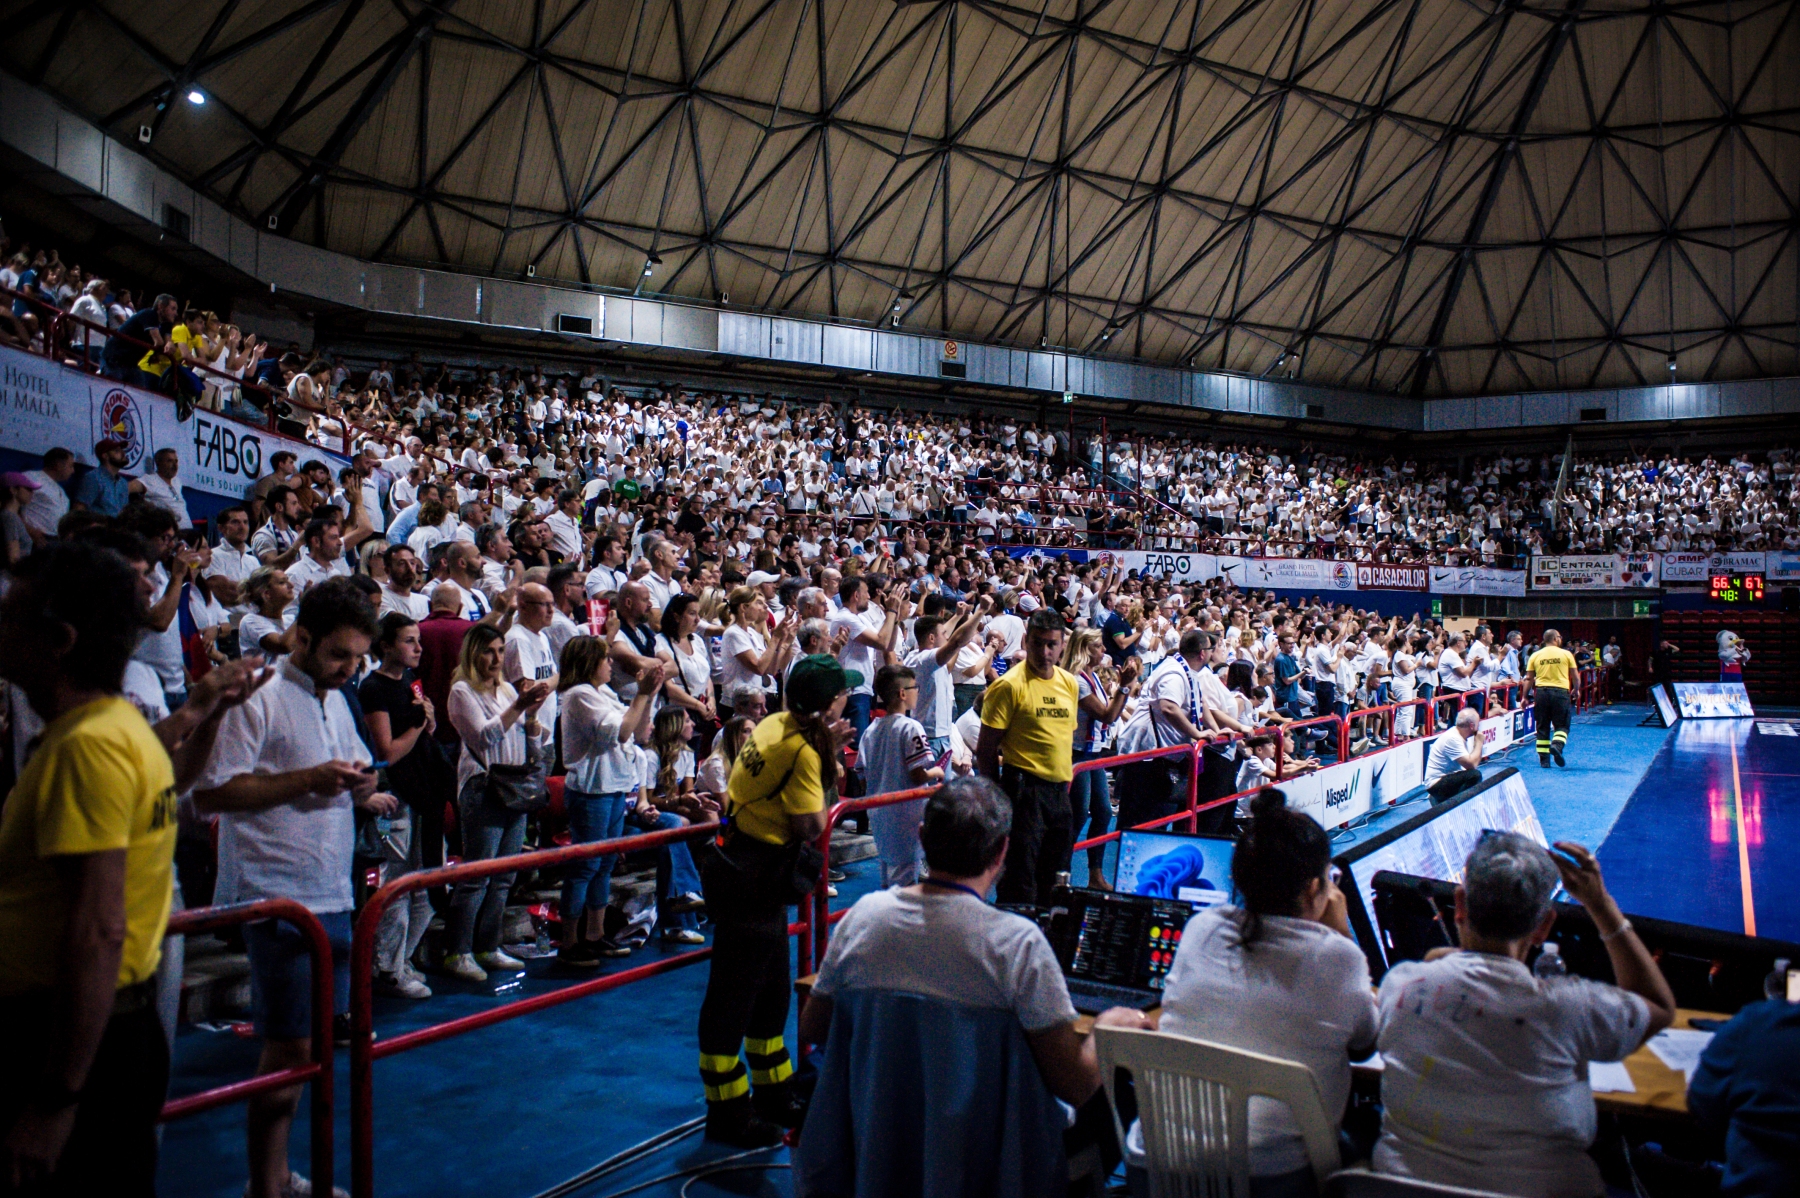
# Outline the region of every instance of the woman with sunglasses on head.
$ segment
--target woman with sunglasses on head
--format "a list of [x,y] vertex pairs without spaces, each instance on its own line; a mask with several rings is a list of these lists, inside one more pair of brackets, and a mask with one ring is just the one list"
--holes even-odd
[[[1252,802],[1250,819],[1233,853],[1231,883],[1234,901],[1201,911],[1187,925],[1165,984],[1161,1014],[1148,1017],[1161,1031],[1299,1062],[1313,1071],[1328,1119],[1340,1120],[1350,1093],[1350,1062],[1372,1052],[1377,1034],[1376,1010],[1366,959],[1351,934],[1326,831],[1306,814],[1288,808],[1283,791],[1266,787]],[[1251,1198],[1297,1198],[1318,1193],[1299,1129],[1284,1105],[1252,1097],[1249,1110]],[[1134,1124],[1127,1138],[1127,1160],[1133,1195],[1148,1194],[1142,1131]]]

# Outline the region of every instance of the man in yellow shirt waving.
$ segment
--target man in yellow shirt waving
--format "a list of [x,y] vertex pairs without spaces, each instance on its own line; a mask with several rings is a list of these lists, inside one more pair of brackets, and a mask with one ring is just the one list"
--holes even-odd
[[1564,751],[1568,738],[1571,715],[1571,680],[1576,674],[1577,664],[1573,655],[1563,648],[1560,632],[1549,628],[1544,634],[1542,646],[1530,656],[1524,672],[1532,679],[1535,702],[1536,745],[1541,768],[1549,768],[1552,758],[1558,767],[1566,766]]
[[1013,820],[1005,867],[997,886],[997,898],[1002,903],[1048,904],[1057,873],[1068,869],[1072,842],[1072,817],[1069,799],[1078,694],[1076,676],[1058,666],[1067,630],[1061,616],[1050,608],[1038,608],[1027,621],[1023,659],[986,689],[975,761],[979,773],[997,781],[1013,801]]

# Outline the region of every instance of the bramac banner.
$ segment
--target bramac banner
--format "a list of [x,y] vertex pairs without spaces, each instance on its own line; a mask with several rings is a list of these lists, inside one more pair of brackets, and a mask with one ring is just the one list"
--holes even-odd
[[1356,565],[1356,590],[1387,590],[1424,592],[1427,588],[1429,580],[1427,567],[1416,565],[1360,564]]
[[1289,807],[1303,812],[1329,830],[1378,808],[1391,804],[1423,781],[1424,766],[1431,741],[1427,737],[1384,751],[1327,767],[1311,774],[1285,779],[1277,784],[1286,795]]
[[268,457],[281,448],[292,451],[302,460],[323,459],[335,473],[349,463],[345,458],[298,440],[198,411],[180,422],[172,399],[60,366],[39,357],[0,346],[0,447],[39,455],[56,446],[68,447],[83,465],[95,466],[92,445],[108,435],[127,444],[125,474],[148,473],[155,452],[173,447],[180,456],[180,476],[187,489],[240,500],[253,482],[268,470]]
[[[1706,583],[1714,573],[1764,573],[1769,577],[1782,577],[1775,572],[1783,558],[1800,567],[1800,554],[1755,551],[1730,553],[1670,552],[1662,554],[1661,580],[1666,583]],[[1786,577],[1800,577],[1799,569]]]
[[1499,597],[1520,597],[1526,594],[1526,571],[1480,566],[1431,566],[1429,570],[1429,590],[1434,594],[1477,595]]

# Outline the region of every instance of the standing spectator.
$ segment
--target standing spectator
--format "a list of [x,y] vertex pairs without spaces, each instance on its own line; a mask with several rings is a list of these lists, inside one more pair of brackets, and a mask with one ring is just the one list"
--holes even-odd
[[1060,666],[1066,627],[1057,613],[1041,608],[1028,620],[1023,659],[989,687],[983,701],[976,764],[981,775],[998,781],[1013,803],[1012,824],[1006,867],[998,885],[1001,902],[1047,904],[1057,873],[1067,868],[1071,843],[1069,796],[1079,687],[1074,676]]
[[[299,901],[319,918],[333,947],[334,1016],[347,1030],[355,807],[390,815],[399,804],[391,795],[378,795],[370,758],[341,689],[359,666],[377,630],[370,606],[357,588],[346,580],[320,584],[302,600],[293,631],[294,650],[279,662],[274,679],[226,716],[212,759],[194,794],[202,813],[219,813],[217,903],[283,898]],[[311,1054],[311,973],[306,938],[298,929],[272,919],[247,926],[256,1027],[264,1042],[257,1072],[270,1073],[305,1065]],[[288,1137],[302,1087],[295,1086],[251,1099],[248,1128],[251,1198],[280,1198],[293,1192],[309,1193],[308,1182],[288,1170]]]
[[[547,760],[552,731],[538,721],[538,712],[552,692],[549,681],[529,681],[518,691],[502,677],[503,634],[490,624],[478,624],[464,638],[449,700],[449,716],[463,744],[457,768],[457,801],[464,862],[516,855],[523,843],[527,813],[504,806],[487,783],[491,766],[526,766]],[[477,983],[486,981],[490,971],[523,971],[524,964],[501,949],[505,904],[515,875],[505,874],[457,882],[446,919],[444,970],[450,976]]]
[[[1073,762],[1078,763],[1099,758],[1106,750],[1112,726],[1137,691],[1136,682],[1143,658],[1131,656],[1110,693],[1100,667],[1109,661],[1099,629],[1080,629],[1071,636],[1063,657],[1062,667],[1077,678],[1078,709]],[[1071,785],[1071,844],[1080,839],[1084,825],[1089,839],[1105,835],[1109,829],[1112,813],[1108,772],[1102,768],[1075,773]],[[1104,870],[1105,844],[1087,848],[1089,888],[1109,889]]]
[[103,517],[116,517],[130,500],[129,479],[122,474],[126,461],[127,445],[122,441],[107,436],[95,444],[94,453],[97,465],[78,481],[72,498],[75,509],[91,511]]
[[[444,584],[431,594],[429,614],[420,622],[421,658],[416,669],[426,697],[438,712],[447,712],[449,696],[460,659],[463,640],[474,623],[461,617],[460,613],[463,601],[460,589],[453,584]],[[448,719],[440,719],[435,736],[444,745],[454,745],[457,740],[456,730]]]
[[41,485],[22,473],[8,472],[0,474],[0,569],[10,569],[34,550],[34,540],[21,514]]
[[[610,647],[601,637],[577,636],[565,648],[559,664],[563,758],[567,769],[564,797],[569,816],[571,843],[592,843],[622,836],[625,811],[638,790],[641,776],[633,743],[642,739],[656,687],[642,687],[629,706],[620,702],[609,686],[612,667]],[[563,880],[561,900],[561,943],[556,957],[561,964],[585,969],[598,966],[602,959],[629,956],[630,949],[605,935],[604,913],[610,898],[610,879],[616,857],[609,855],[570,862]],[[646,673],[645,680],[662,677],[660,662]]]
[[843,608],[830,617],[830,630],[847,638],[837,656],[844,669],[863,680],[852,691],[845,713],[859,738],[869,725],[874,675],[885,662],[885,655],[893,646],[900,606],[906,601],[897,593],[883,596],[880,606],[871,603],[868,579],[859,575],[843,583]]
[[663,694],[669,703],[687,710],[695,726],[694,744],[698,746],[709,746],[719,727],[717,709],[715,705],[710,655],[704,638],[699,634],[700,610],[698,597],[684,593],[674,595],[661,611],[658,656],[669,668]]
[[[1177,653],[1163,660],[1144,682],[1140,704],[1119,733],[1116,748],[1122,754],[1196,743],[1217,726],[1209,720],[1210,709],[1205,705],[1201,679],[1214,646],[1210,635],[1199,629],[1190,629],[1181,636]],[[1192,768],[1191,759],[1175,756],[1129,763],[1120,768],[1118,826],[1126,830],[1173,813],[1186,799],[1187,782]]]
[[[1599,1170],[1586,1151],[1596,1132],[1596,1112],[1588,1080],[1589,1061],[1618,1062],[1675,1019],[1675,999],[1657,965],[1609,894],[1593,855],[1580,845],[1559,841],[1556,856],[1516,833],[1488,832],[1470,852],[1454,896],[1459,948],[1434,948],[1424,962],[1402,962],[1392,966],[1381,982],[1379,1050],[1386,1066],[1382,1079],[1383,1131],[1373,1159],[1376,1170],[1440,1184],[1548,1198],[1597,1198],[1605,1191]],[[1608,955],[1617,987],[1573,976],[1538,980],[1525,962],[1547,938],[1556,919],[1552,899],[1559,877],[1567,892],[1587,909]]]
[[79,543],[52,546],[22,563],[0,607],[0,674],[22,689],[46,730],[0,813],[0,1019],[10,1046],[0,1056],[0,1184],[55,1194],[151,1194],[156,1170],[156,1123],[168,1076],[168,1047],[155,1007],[155,977],[171,902],[176,798],[174,774],[168,754],[136,707],[121,695],[122,680],[144,610],[139,581],[129,563],[110,551]]
[[380,608],[382,614],[396,612],[407,616],[416,622],[424,619],[430,610],[430,602],[415,590],[420,577],[417,558],[409,546],[388,544],[381,554],[387,578],[382,585]]
[[152,305],[132,314],[107,341],[102,358],[102,372],[107,378],[152,389],[156,388],[158,380],[144,375],[138,368],[138,362],[145,354],[146,344],[155,352],[161,350],[179,312],[179,305],[174,296],[159,293]]
[[119,526],[143,539],[151,554],[148,580],[150,585],[149,606],[143,635],[133,656],[155,670],[163,689],[167,708],[172,712],[186,700],[187,678],[179,615],[183,586],[199,559],[198,552],[176,538],[175,520],[166,510],[140,501],[129,505],[120,515]]
[[194,525],[183,494],[184,485],[178,476],[179,458],[176,449],[166,447],[156,451],[153,457],[153,472],[133,479],[128,484],[129,493],[135,498],[140,497],[165,510],[175,517],[178,529],[187,530]]
[[250,521],[248,511],[240,505],[233,505],[217,512],[214,522],[220,533],[219,543],[211,547],[211,561],[203,571],[218,601],[232,610],[234,618],[239,618],[249,610],[244,604],[243,588],[249,577],[261,564],[249,548]]
[[[905,666],[883,666],[876,677],[875,692],[886,714],[870,723],[859,742],[858,765],[864,771],[866,792],[871,795],[890,794],[941,781],[944,774],[919,722],[908,713],[915,705],[918,687],[913,671]],[[922,853],[919,842],[919,825],[926,801],[922,799],[872,809],[869,813],[870,828],[877,845],[883,887],[910,886],[920,880]]]
[[[387,881],[442,863],[443,795],[438,788],[443,775],[435,767],[441,751],[432,739],[437,716],[414,672],[422,655],[418,626],[410,616],[395,611],[382,615],[374,648],[381,664],[364,678],[357,692],[372,751],[378,759],[387,762],[387,785],[406,807],[394,817],[385,839]],[[376,952],[377,984],[384,992],[412,999],[431,998],[430,989],[412,963],[432,917],[429,895],[421,889],[387,908],[378,927]]]
[[557,714],[557,659],[546,632],[553,620],[555,612],[554,601],[548,588],[538,583],[526,583],[519,590],[515,619],[505,634],[501,675],[518,690],[533,682],[547,682],[550,688],[537,713],[538,722],[547,728],[554,728]]
[[27,472],[25,476],[39,485],[20,514],[35,545],[40,547],[56,537],[61,518],[70,511],[70,497],[65,485],[74,476],[75,462],[73,453],[65,448],[57,447],[45,452],[41,469]]

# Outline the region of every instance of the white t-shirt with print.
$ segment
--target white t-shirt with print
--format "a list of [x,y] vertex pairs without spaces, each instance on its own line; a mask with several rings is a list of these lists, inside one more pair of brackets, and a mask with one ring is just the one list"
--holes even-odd
[[1589,1061],[1619,1062],[1642,1043],[1648,1030],[1649,1006],[1642,998],[1621,988],[1576,977],[1540,980],[1514,958],[1460,951],[1429,963],[1405,961],[1384,976],[1378,999],[1381,1023],[1383,1131],[1374,1156],[1375,1170],[1443,1184],[1542,1198],[1594,1198],[1605,1189],[1598,1169],[1585,1150],[1596,1134],[1596,1111],[1588,1079]]

